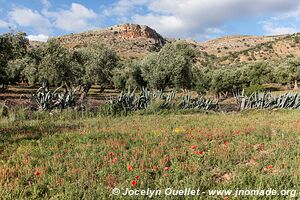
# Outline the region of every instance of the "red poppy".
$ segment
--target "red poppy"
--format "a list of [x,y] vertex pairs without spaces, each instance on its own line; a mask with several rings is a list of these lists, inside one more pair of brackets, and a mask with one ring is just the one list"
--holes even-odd
[[203,155],[204,152],[202,151],[194,151],[194,154],[197,155]]
[[174,151],[178,151],[177,150],[176,146],[175,148],[173,148]]
[[129,165],[128,165],[127,169],[129,170],[127,171],[132,171],[133,170],[133,166]]
[[29,162],[27,158],[25,161],[26,164],[29,164],[27,163]]
[[112,152],[110,152],[109,155],[113,157],[116,155]]
[[166,177],[169,175],[167,174],[162,175],[165,177]]
[[225,139],[223,143],[225,144],[223,145],[228,145],[230,143],[226,140]]
[[118,161],[118,158],[115,158],[111,161],[114,163]]
[[273,165],[271,165],[267,166],[268,169],[272,169],[273,167]]
[[131,184],[132,186],[136,186],[137,185],[137,181],[136,180],[132,180]]
[[141,177],[139,176],[135,176],[136,179],[139,179]]
[[34,174],[35,176],[39,176],[40,174],[41,173],[37,170],[35,170]]
[[197,147],[195,146],[190,147],[195,150]]
[[153,170],[156,171],[158,170],[158,167],[157,166],[153,166]]
[[168,171],[169,169],[169,167],[164,167],[164,171]]

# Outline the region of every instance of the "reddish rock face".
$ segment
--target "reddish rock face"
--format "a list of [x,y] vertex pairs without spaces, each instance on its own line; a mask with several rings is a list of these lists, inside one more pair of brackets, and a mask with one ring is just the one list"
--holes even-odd
[[154,39],[157,40],[161,40],[163,39],[156,31],[152,29],[147,26],[134,24],[123,24],[125,25],[120,25],[112,27],[111,30],[119,33],[121,38],[126,39],[130,39],[137,38],[141,37]]

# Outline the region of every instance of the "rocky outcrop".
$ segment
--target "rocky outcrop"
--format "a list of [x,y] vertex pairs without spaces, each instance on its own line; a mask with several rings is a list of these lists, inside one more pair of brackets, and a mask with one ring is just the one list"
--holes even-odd
[[65,47],[72,49],[87,45],[89,44],[102,43],[113,49],[118,53],[120,57],[125,58],[142,58],[150,52],[159,51],[167,41],[165,38],[164,38],[154,30],[147,26],[134,24],[125,24],[119,25],[103,29],[94,30],[82,33],[76,34],[72,34],[61,36],[57,38]]
[[154,30],[149,27],[144,25],[132,24],[122,24],[124,25],[119,25],[111,27],[110,26],[110,30],[114,32],[119,34],[119,35],[122,39],[126,39],[143,38],[148,38],[153,39],[158,42],[164,43],[165,41],[165,39],[159,34]]

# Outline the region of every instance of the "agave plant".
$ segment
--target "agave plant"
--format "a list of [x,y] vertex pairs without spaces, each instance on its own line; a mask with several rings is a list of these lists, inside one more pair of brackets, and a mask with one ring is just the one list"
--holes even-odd
[[[152,104],[159,102],[159,109],[167,109],[176,106],[177,102],[176,91],[174,90],[169,93],[164,93],[161,90],[152,92],[145,88],[142,89],[139,95],[135,95],[135,90],[131,91],[129,87],[128,92],[121,92],[116,98],[112,98],[108,103],[109,105],[108,107],[111,113],[115,113],[119,110],[120,111],[126,112],[138,110],[144,110],[148,108]],[[218,102],[214,102],[214,101],[210,99],[206,99],[200,96],[196,98],[192,98],[188,95],[183,97],[183,99],[177,107],[180,109],[192,109],[207,110],[205,111],[212,110],[217,110],[218,106]]]
[[276,109],[299,109],[300,107],[300,94],[296,93],[295,94],[291,93],[287,93],[279,96],[274,96],[269,92],[263,92],[261,93],[254,93],[248,97],[244,96],[240,97],[240,108],[241,110],[250,109],[271,109],[269,110]]
[[194,98],[193,98],[189,95],[185,95],[182,100],[180,104],[179,105],[180,108],[185,109],[192,109],[209,110],[215,110],[215,112],[218,108],[218,102],[214,102],[214,101],[210,99],[206,99],[202,96],[199,95],[198,97]]
[[44,81],[41,87],[37,90],[35,94],[32,96],[35,103],[36,103],[39,110],[50,110],[56,108],[64,109],[70,107],[74,107],[76,103],[75,94],[77,89],[73,89],[70,91],[59,93],[59,91],[62,87],[63,86],[59,87],[52,92],[49,88],[49,85],[47,81]]

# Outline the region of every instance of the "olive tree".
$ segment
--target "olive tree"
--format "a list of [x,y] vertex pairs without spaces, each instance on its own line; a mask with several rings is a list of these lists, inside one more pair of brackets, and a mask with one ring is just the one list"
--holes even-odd
[[60,44],[57,40],[49,40],[45,45],[41,47],[41,51],[42,55],[38,68],[38,74],[39,82],[46,80],[50,83],[49,84],[57,86],[63,84],[67,87],[70,87],[71,84],[77,82],[81,72],[79,66],[75,61],[71,52]]
[[26,38],[26,34],[21,32],[17,32],[19,33],[7,33],[0,36],[0,84],[3,87],[9,83],[10,82],[14,82],[19,81],[15,79],[11,79],[9,75],[9,68],[8,63],[13,60],[20,58],[25,55],[27,51],[27,47],[29,43],[28,39]]
[[300,81],[300,59],[293,59],[289,60],[287,65],[287,69],[289,76],[289,80],[294,82],[294,89],[297,90],[299,89],[298,84],[299,79]]
[[190,89],[192,86],[192,67],[194,63],[196,55],[196,51],[188,44],[184,42],[176,42],[167,44],[157,53],[152,54],[144,59],[142,62],[142,74],[145,79],[148,83],[150,87],[163,90],[168,86],[186,89]]
[[80,99],[83,100],[87,94],[93,84],[97,84],[101,87],[109,86],[113,86],[113,78],[112,80],[113,75],[112,73],[114,69],[118,67],[119,59],[116,53],[102,44],[94,44],[96,45],[91,45],[78,49],[74,53],[76,60],[79,65],[81,69],[80,82],[82,86],[83,90],[82,95]]
[[116,68],[113,72],[113,81],[116,89],[123,90],[129,87],[137,87],[141,89],[142,88],[147,86],[147,83],[142,76],[141,65],[140,61],[128,61],[124,63],[122,63],[120,68]]

